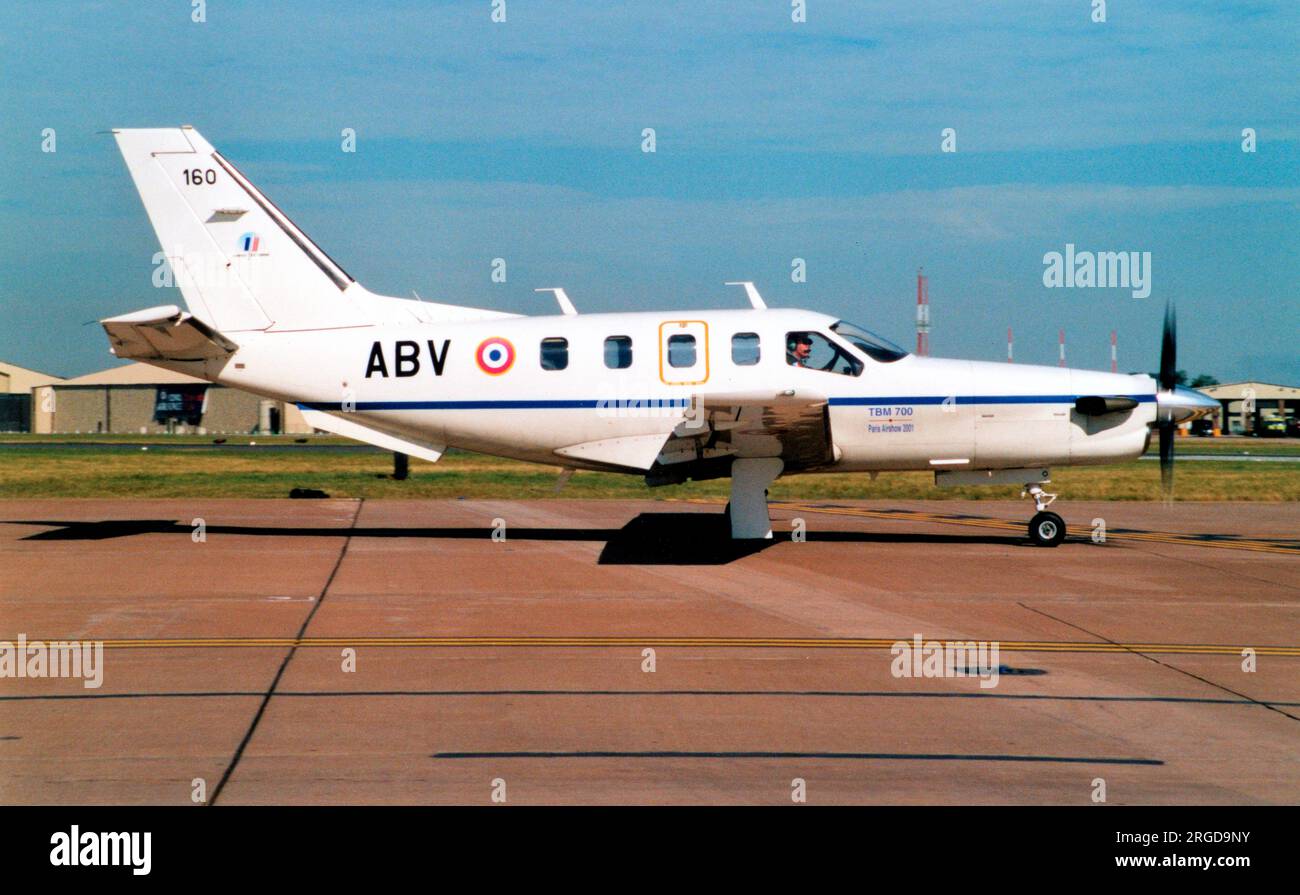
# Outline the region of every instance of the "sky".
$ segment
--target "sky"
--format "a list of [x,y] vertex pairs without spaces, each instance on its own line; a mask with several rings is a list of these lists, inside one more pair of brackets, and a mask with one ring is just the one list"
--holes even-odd
[[[0,6],[0,360],[70,377],[113,365],[98,319],[182,299],[151,284],[157,242],[107,129],[193,124],[353,276],[374,292],[535,314],[556,312],[553,299],[533,289],[563,285],[581,312],[745,306],[744,294],[723,282],[753,279],[770,305],[831,312],[914,347],[916,269],[929,275],[933,355],[1003,361],[1011,326],[1017,362],[1056,364],[1058,330],[1065,329],[1070,366],[1108,369],[1111,329],[1118,331],[1120,370],[1154,370],[1166,300],[1178,307],[1180,368],[1227,382],[1254,379],[1300,385],[1300,48],[1300,5],[1293,2],[1108,2],[1100,23],[1092,0],[849,2],[807,0],[803,22],[789,0],[674,3],[504,0],[505,22],[493,22],[494,2],[253,2],[170,0],[149,2],[6,2]],[[1151,295],[1136,299],[1129,288],[1046,288],[1044,255],[1075,251],[1151,253]],[[494,258],[505,259],[506,282],[492,281]],[[1243,152],[1243,129],[1254,129],[1255,152]],[[355,131],[355,152],[343,152],[342,131]],[[655,152],[644,152],[644,129],[654,128]],[[803,259],[806,281],[792,279],[794,259]]]

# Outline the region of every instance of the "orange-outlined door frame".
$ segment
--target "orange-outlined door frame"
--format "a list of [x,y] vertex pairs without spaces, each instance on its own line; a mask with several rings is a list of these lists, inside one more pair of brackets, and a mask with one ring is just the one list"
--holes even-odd
[[[707,322],[700,320],[669,320],[661,323],[659,327],[659,373],[661,381],[668,385],[696,385],[706,383],[710,374],[710,364],[708,330]],[[696,338],[697,346],[696,363],[690,367],[671,367],[667,361],[669,338],[675,335],[691,335]]]

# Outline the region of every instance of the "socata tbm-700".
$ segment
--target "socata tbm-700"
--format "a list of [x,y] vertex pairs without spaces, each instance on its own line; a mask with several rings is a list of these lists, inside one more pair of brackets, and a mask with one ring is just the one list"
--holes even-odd
[[1218,405],[1174,382],[1175,347],[1172,314],[1167,312],[1158,381],[1148,376],[912,356],[863,328],[818,312],[767,308],[752,283],[743,283],[752,309],[578,314],[562,290],[554,290],[563,314],[528,316],[372,294],[351,278],[193,128],[118,129],[114,134],[187,306],[152,308],[102,321],[115,354],[296,404],[316,428],[435,462],[449,446],[550,465],[638,474],[650,485],[731,476],[730,527],[733,538],[771,538],[766,489],[778,476],[804,472],[933,470],[939,484],[1021,483],[1037,505],[1028,534],[1038,544],[1056,545],[1066,536],[1062,519],[1046,509],[1055,497],[1043,489],[1052,466],[1112,463],[1141,456],[1153,429],[1158,430],[1166,483],[1172,472],[1174,426]]

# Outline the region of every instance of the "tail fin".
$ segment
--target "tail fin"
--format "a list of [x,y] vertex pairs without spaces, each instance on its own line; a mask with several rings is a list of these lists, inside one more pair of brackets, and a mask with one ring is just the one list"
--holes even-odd
[[223,331],[318,328],[354,324],[362,317],[356,299],[363,290],[347,295],[355,281],[191,127],[160,129],[121,129],[113,132],[190,312]]
[[365,289],[320,248],[191,126],[178,128],[114,130],[116,140],[190,312],[220,332],[317,329],[395,321],[444,321],[516,316],[502,312],[374,295]]

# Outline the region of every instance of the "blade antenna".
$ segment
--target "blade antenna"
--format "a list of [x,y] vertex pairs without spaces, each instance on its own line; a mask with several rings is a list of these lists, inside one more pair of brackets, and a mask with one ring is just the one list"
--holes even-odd
[[535,292],[552,292],[557,301],[562,313],[567,316],[575,316],[579,313],[563,288],[559,287],[545,287],[536,289]]
[[754,309],[766,309],[767,305],[757,289],[754,282],[750,281],[728,281],[723,284],[733,286],[740,286],[744,288],[748,299]]

